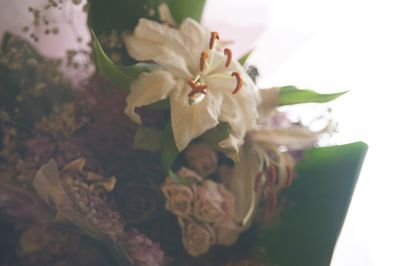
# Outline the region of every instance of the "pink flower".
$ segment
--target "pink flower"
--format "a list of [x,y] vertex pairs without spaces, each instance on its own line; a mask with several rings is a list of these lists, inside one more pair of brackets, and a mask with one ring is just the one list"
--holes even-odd
[[166,198],[166,208],[176,215],[179,216],[185,217],[189,215],[192,209],[192,203],[194,198],[193,193],[191,187],[184,185],[177,184],[167,179],[166,183],[162,186],[161,190]]
[[216,239],[215,233],[212,227],[204,223],[201,223],[192,219],[184,219],[180,218],[179,221],[182,231],[182,239],[185,250],[192,256],[198,256],[207,252],[211,246],[215,243]]
[[235,215],[234,203],[234,199],[233,195],[229,191],[225,189],[223,185],[215,183],[214,181],[206,180],[201,187],[194,187],[196,191],[196,199],[194,203],[194,209],[193,207],[194,216],[199,220],[206,223],[217,224],[232,219]]
[[188,147],[184,152],[185,158],[187,162],[189,167],[196,171],[201,176],[205,177],[213,173],[217,170],[218,164],[218,158],[216,150],[204,144],[199,144],[191,143]]

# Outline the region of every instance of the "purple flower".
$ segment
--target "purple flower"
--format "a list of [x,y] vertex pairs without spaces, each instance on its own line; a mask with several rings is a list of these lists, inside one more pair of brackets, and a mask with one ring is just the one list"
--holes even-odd
[[157,266],[163,264],[164,254],[158,243],[154,243],[148,238],[134,229],[132,229],[129,231],[124,233],[117,239],[117,243],[121,245],[127,253],[131,261],[134,265],[143,266]]

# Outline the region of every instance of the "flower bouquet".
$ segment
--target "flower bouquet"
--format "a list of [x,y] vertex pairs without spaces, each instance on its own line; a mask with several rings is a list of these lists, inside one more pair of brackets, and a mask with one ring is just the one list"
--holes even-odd
[[[1,86],[0,97],[1,142],[0,161],[0,211],[3,254],[0,258],[5,265],[317,265],[328,265],[349,204],[359,170],[366,151],[366,145],[360,142],[340,146],[318,147],[320,137],[334,133],[335,125],[330,117],[323,119],[325,126],[318,131],[311,131],[310,126],[290,119],[280,106],[307,103],[324,103],[335,99],[344,93],[323,94],[290,86],[263,89],[257,86],[258,68],[245,64],[249,54],[237,58],[218,29],[208,29],[199,23],[206,0],[127,1],[50,1],[42,8],[30,8],[36,28],[44,27],[45,34],[58,32],[48,29],[46,10],[56,9],[63,10],[68,5],[76,5],[88,12],[88,26],[91,31],[91,50],[81,49],[68,51],[64,59],[45,58],[22,36],[7,34],[3,37],[0,59]],[[77,82],[71,77],[88,72],[84,79]],[[32,33],[30,39],[36,41],[38,37]],[[94,67],[94,74],[87,70]]]

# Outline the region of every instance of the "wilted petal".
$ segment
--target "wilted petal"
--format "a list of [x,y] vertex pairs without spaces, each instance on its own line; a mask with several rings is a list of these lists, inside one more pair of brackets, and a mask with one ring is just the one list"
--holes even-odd
[[135,112],[135,108],[153,103],[167,98],[171,90],[176,86],[176,82],[170,73],[170,72],[159,70],[149,73],[142,73],[139,78],[133,81],[131,85],[131,91],[127,98],[127,106],[125,112],[131,119],[137,123],[141,123],[140,116]]
[[56,208],[67,207],[71,207],[72,203],[69,199],[62,187],[59,177],[59,173],[57,165],[54,160],[50,160],[49,162],[41,167],[37,173],[33,181],[33,185],[38,194],[42,197],[44,201],[50,205],[54,204]]
[[205,131],[214,127],[218,124],[218,117],[220,113],[222,102],[222,96],[217,93],[208,93],[204,100],[194,105],[189,105],[187,95],[190,90],[186,87],[182,85],[179,89],[175,89],[170,99],[171,105],[171,121],[175,142],[179,151],[183,150],[190,142],[192,140],[198,137],[205,132]]

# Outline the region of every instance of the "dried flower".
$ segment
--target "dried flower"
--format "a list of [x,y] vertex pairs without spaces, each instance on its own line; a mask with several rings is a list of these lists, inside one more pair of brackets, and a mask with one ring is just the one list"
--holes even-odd
[[194,216],[202,222],[216,224],[231,219],[235,216],[234,201],[233,195],[220,184],[214,183],[216,182],[210,180],[206,180],[201,187],[196,187],[195,194],[196,192],[196,199],[194,203]]
[[61,177],[63,187],[72,201],[74,208],[82,214],[94,225],[101,231],[113,239],[124,231],[124,222],[117,211],[108,203],[99,196],[93,193],[88,184],[84,182],[82,178],[86,175],[83,171],[85,161],[81,159],[70,163],[65,168],[60,174],[60,179]]
[[185,219],[179,218],[179,223],[181,227],[182,231],[182,239],[185,250],[192,256],[198,256],[207,252],[212,245],[216,242],[216,238],[215,233],[211,226],[203,223],[198,222],[193,219]]
[[[87,175],[83,170],[85,161],[81,159],[69,163],[60,174],[58,171],[55,162],[51,161],[40,169],[34,180],[34,186],[38,193],[48,204],[52,204],[60,214],[64,216],[89,235],[97,239],[101,239],[108,238],[117,243],[117,246],[113,247],[123,249],[122,255],[127,255],[132,264],[141,266],[160,265],[162,264],[164,254],[158,244],[153,243],[150,239],[133,229],[127,232],[124,232],[125,222],[119,214],[113,205],[91,191],[90,187],[84,180],[88,179]],[[94,177],[92,173],[90,180]]]
[[163,207],[163,200],[158,190],[158,187],[153,187],[151,183],[146,181],[142,179],[138,180],[127,179],[127,180],[118,181],[115,190],[115,194],[117,203],[122,215],[130,224],[142,222],[147,220],[158,214]]
[[118,237],[117,241],[128,255],[133,265],[144,266],[156,266],[163,265],[164,253],[158,244],[153,242],[148,238],[134,229],[133,229]]
[[205,177],[215,172],[218,166],[218,159],[216,150],[213,149],[207,145],[203,144],[192,143],[186,148],[184,152],[185,158],[189,168],[191,168],[197,172],[201,176]]

